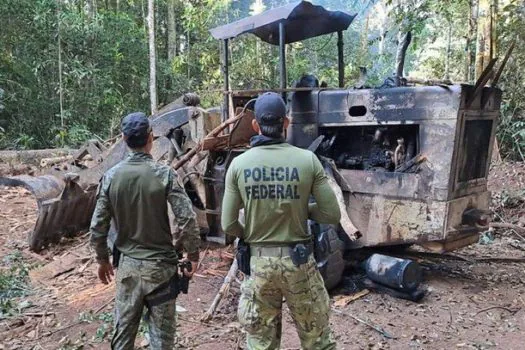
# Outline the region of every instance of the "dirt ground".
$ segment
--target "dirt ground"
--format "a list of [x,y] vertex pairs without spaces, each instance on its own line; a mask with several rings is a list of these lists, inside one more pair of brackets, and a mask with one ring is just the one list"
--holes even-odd
[[[397,299],[385,294],[369,293],[337,309],[347,314],[331,313],[331,324],[340,349],[523,349],[525,325],[525,238],[520,232],[496,230],[483,235],[481,242],[444,257],[421,255],[415,258],[424,269],[424,286],[429,293],[418,303]],[[30,193],[22,189],[0,188],[0,349],[108,349],[111,330],[114,285],[104,286],[98,282],[95,275],[96,265],[85,234],[67,239],[38,255],[28,250],[26,239],[36,219],[37,207]],[[190,287],[190,293],[179,298],[177,303],[181,310],[178,317],[178,346],[185,349],[244,349],[244,337],[236,320],[236,307],[239,284],[234,282],[228,296],[220,305],[212,321],[206,324],[200,323],[199,318],[210,305],[218,290],[233,258],[231,249],[203,243],[202,263]],[[508,163],[493,167],[489,185],[493,192],[493,210],[497,221],[525,226],[525,163]],[[300,349],[299,341],[289,314],[284,312],[282,349]],[[350,292],[348,286],[352,278],[348,277],[342,287],[331,292],[333,304]],[[144,331],[142,327],[136,348],[145,346]],[[357,317],[369,325],[357,321],[348,315]]]

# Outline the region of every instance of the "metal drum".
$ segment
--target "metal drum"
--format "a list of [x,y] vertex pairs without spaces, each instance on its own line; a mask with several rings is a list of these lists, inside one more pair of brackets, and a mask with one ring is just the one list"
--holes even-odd
[[392,288],[404,291],[413,291],[418,287],[422,279],[422,272],[420,266],[415,262],[410,260],[397,258],[379,254],[373,254],[365,263],[365,267],[368,277],[375,282],[385,285]]

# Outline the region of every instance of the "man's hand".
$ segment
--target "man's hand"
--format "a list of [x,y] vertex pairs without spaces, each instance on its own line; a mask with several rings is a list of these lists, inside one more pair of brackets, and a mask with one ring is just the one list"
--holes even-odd
[[[196,271],[198,266],[198,262],[196,262],[190,261],[191,265],[191,271],[189,271],[186,269],[183,270],[184,275],[189,278],[191,279],[193,275]],[[189,260],[185,260],[185,262],[187,261]]]
[[112,264],[108,262],[100,262],[98,268],[98,276],[102,283],[107,285],[112,280],[111,276],[114,276],[114,273]]

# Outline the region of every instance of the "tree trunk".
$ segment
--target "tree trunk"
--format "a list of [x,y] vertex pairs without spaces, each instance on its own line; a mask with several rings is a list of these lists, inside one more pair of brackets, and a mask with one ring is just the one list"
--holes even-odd
[[448,80],[450,77],[450,62],[451,50],[452,30],[452,22],[448,20],[448,33],[447,42],[446,55],[445,66],[444,79]]
[[147,32],[147,25],[146,23],[147,21],[145,9],[144,0],[141,0],[141,6],[142,18],[142,22],[144,26],[144,31]]
[[59,84],[59,102],[60,114],[61,128],[63,129],[65,125],[64,116],[64,108],[63,104],[64,100],[63,88],[62,69],[62,60],[61,37],[61,21],[60,17],[61,9],[61,3],[62,2],[58,1],[57,5],[57,30],[58,62]]
[[398,35],[398,46],[396,56],[396,77],[399,78],[403,77],[404,67],[406,54],[407,50],[412,38],[410,30],[404,33],[400,31]]
[[176,4],[175,4],[177,0],[168,0],[168,14],[167,18],[168,22],[167,30],[168,42],[168,60],[170,64],[172,63],[177,54],[177,34],[176,25],[175,12]]
[[379,55],[383,55],[384,53],[385,41],[387,32],[386,31],[383,25],[383,23],[381,29],[380,34],[379,49]]
[[490,11],[489,0],[479,0],[478,19],[478,26],[476,54],[475,75],[476,79],[479,77],[489,62],[490,60]]
[[474,74],[474,65],[476,57],[476,52],[474,43],[477,31],[478,19],[477,12],[478,14],[478,4],[477,0],[470,0],[469,3],[470,12],[469,15],[469,29],[466,40],[466,60],[465,73],[464,80],[468,82],[473,82],[475,78],[473,72]]
[[361,49],[360,66],[364,66],[365,65],[368,51],[368,42],[369,22],[369,16],[367,16],[366,19],[364,31],[361,40]]
[[191,69],[190,60],[190,47],[191,47],[189,30],[187,30],[186,35],[186,45],[187,63],[187,78],[189,81],[190,77],[190,67]]
[[492,58],[496,58],[498,54],[497,49],[497,23],[498,15],[498,0],[492,0],[491,9],[491,40],[490,57]]
[[156,76],[156,59],[155,36],[155,19],[154,15],[155,9],[154,4],[154,0],[148,0],[148,20],[149,54],[150,77],[149,81],[150,89],[150,99],[151,113],[152,115],[156,113],[158,104],[157,99]]
[[92,19],[95,17],[96,9],[96,0],[88,0],[87,3],[87,10],[88,18]]

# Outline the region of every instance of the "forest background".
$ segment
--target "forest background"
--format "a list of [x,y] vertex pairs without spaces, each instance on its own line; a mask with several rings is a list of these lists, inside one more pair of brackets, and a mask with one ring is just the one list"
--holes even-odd
[[[108,139],[118,135],[120,118],[126,113],[139,110],[149,113],[191,90],[200,94],[204,108],[220,105],[222,81],[220,66],[221,45],[208,34],[210,28],[292,2],[285,0],[0,0],[0,149],[31,149],[53,147],[76,147],[88,139]],[[333,10],[341,10],[358,15],[345,34],[346,85],[352,87],[359,78],[359,67],[366,67],[368,74],[367,86],[378,86],[394,72],[396,52],[400,35],[408,30],[412,32],[412,42],[407,53],[405,76],[426,79],[449,79],[455,82],[473,82],[492,56],[502,58],[513,41],[517,44],[499,83],[504,92],[498,138],[502,155],[509,159],[525,160],[525,0],[325,0],[313,2]],[[233,40],[230,46],[232,65],[230,69],[232,89],[278,87],[278,48],[262,42],[249,34]],[[306,73],[313,73],[330,86],[337,86],[337,36],[327,35],[287,46],[288,82]],[[150,90],[150,66],[155,63],[156,82]],[[147,44],[152,35],[155,55]]]

